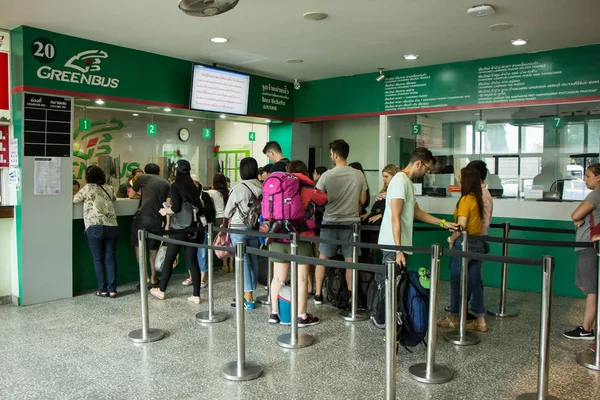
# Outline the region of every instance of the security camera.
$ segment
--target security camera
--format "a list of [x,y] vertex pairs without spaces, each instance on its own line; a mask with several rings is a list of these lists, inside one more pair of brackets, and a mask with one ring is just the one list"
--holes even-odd
[[300,84],[300,83],[297,78],[296,80],[295,78],[294,83],[294,88],[297,90],[299,90],[301,85]]

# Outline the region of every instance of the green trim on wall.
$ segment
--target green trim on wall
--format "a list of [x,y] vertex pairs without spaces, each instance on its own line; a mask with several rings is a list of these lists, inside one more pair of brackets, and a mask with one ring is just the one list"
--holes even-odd
[[292,153],[292,123],[282,123],[280,124],[271,124],[269,127],[269,141],[274,141],[278,142],[282,149],[283,156],[289,159]]

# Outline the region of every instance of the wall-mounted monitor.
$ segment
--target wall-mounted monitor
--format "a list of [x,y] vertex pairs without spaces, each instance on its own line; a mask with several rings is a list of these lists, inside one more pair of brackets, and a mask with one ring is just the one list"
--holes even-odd
[[192,84],[190,104],[190,109],[194,110],[216,112],[241,115],[246,115],[247,113],[250,76],[246,74],[208,67],[197,64],[193,66]]

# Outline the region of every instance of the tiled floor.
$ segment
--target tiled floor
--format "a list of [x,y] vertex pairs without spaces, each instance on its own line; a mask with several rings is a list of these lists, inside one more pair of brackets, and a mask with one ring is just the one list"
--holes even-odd
[[[218,273],[215,282],[216,310],[228,312],[230,318],[225,322],[208,326],[200,324],[195,318],[197,311],[206,309],[206,304],[193,305],[185,300],[192,289],[181,287],[182,276],[173,277],[166,302],[150,298],[151,326],[168,331],[164,340],[146,345],[135,345],[126,338],[130,331],[141,327],[139,297],[132,284],[121,287],[121,296],[117,299],[106,299],[87,294],[70,299],[20,308],[9,306],[0,306],[0,399],[301,399],[384,399],[385,376],[383,331],[374,328],[370,322],[346,323],[338,315],[338,310],[327,305],[319,306],[310,305],[310,312],[322,318],[321,325],[300,330],[315,336],[318,342],[306,349],[286,350],[276,344],[276,337],[290,328],[268,325],[268,307],[261,307],[246,313],[246,337],[247,359],[262,364],[266,373],[257,380],[246,382],[229,382],[221,377],[219,371],[222,364],[236,359],[234,314],[229,305],[233,296],[233,275]],[[398,356],[397,399],[514,399],[518,394],[536,390],[539,295],[520,292],[509,292],[509,302],[522,312],[517,318],[508,320],[488,320],[490,332],[483,334],[479,346],[455,347],[444,342],[441,333],[438,339],[437,360],[455,370],[454,380],[444,385],[427,385],[416,382],[407,373],[409,365],[425,361],[425,347],[417,347],[410,353],[401,348]],[[562,339],[562,331],[578,324],[583,301],[556,297],[553,302],[550,362],[550,393],[563,399],[600,399],[600,373],[585,369],[575,362],[575,354],[590,344]],[[497,289],[485,288],[486,304],[493,304],[499,298]],[[444,306],[448,297],[449,285],[443,282],[440,297]]]

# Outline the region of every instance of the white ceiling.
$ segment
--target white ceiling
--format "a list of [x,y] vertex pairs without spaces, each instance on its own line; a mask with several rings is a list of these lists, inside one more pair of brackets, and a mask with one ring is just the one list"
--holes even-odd
[[[84,38],[199,62],[215,63],[235,69],[288,80],[298,79],[302,81],[372,72],[378,68],[395,69],[575,46],[600,43],[600,0],[489,0],[497,11],[493,16],[478,18],[467,15],[466,10],[480,0],[243,0],[230,12],[211,18],[188,17],[177,9],[177,0],[0,0],[0,28],[12,29],[20,25],[27,25]],[[310,10],[329,13],[329,19],[317,22],[303,20],[302,15]],[[513,24],[513,29],[497,32],[489,30],[490,25],[503,22]],[[527,38],[531,43],[522,47],[511,46],[510,39]],[[219,45],[211,43],[209,38],[221,36],[231,39],[228,43]],[[420,54],[418,61],[405,61],[402,56],[409,53]],[[302,58],[303,64],[285,63],[287,58]]]

